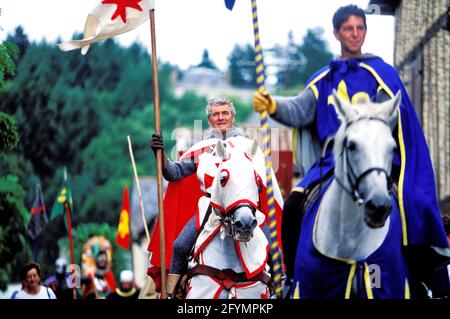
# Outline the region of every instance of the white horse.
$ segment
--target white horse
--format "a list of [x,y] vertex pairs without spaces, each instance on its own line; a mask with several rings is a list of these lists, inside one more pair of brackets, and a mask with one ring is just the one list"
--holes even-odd
[[391,200],[388,187],[393,153],[396,144],[389,126],[391,117],[395,115],[400,99],[400,94],[393,100],[380,105],[368,104],[348,105],[335,94],[336,107],[342,124],[335,137],[334,153],[335,163],[335,178],[323,199],[321,211],[319,215],[315,240],[319,250],[330,256],[347,259],[364,260],[374,252],[382,243],[389,227],[389,215],[392,209]]
[[369,102],[351,105],[342,100],[334,93],[335,108],[342,123],[335,136],[334,147],[335,170],[333,179],[325,185],[321,201],[317,201],[305,215],[298,247],[294,278],[294,290],[293,297],[316,298],[348,298],[355,296],[366,298],[401,298],[409,296],[409,285],[405,262],[401,252],[401,228],[400,215],[395,201],[390,192],[391,165],[396,144],[392,134],[390,123],[395,120],[401,97],[399,92],[393,99],[380,104]]
[[258,151],[256,139],[246,152],[228,145],[226,149],[224,145],[219,139],[213,155],[205,154],[199,163],[198,173],[205,171],[200,166],[207,165],[211,172],[211,167],[216,168],[214,179],[210,188],[210,200],[205,197],[199,203],[200,220],[203,225],[194,246],[192,259],[189,263],[186,298],[190,299],[263,298],[269,298],[268,283],[270,279],[268,261],[268,241],[260,226],[265,222],[265,215],[259,211],[259,195],[262,181],[257,173],[252,159]]

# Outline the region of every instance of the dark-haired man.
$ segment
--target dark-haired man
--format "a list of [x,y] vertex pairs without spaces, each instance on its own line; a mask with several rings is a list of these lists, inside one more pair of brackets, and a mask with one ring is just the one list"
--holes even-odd
[[[353,103],[369,99],[378,103],[394,97],[397,92],[401,91],[402,101],[395,122],[391,123],[397,143],[392,166],[392,178],[398,186],[398,199],[402,223],[402,246],[421,245],[448,248],[439,213],[432,165],[425,139],[413,107],[402,83],[395,70],[378,56],[361,53],[367,30],[365,12],[353,4],[337,9],[333,17],[333,31],[335,38],[341,43],[341,56],[311,76],[304,89],[298,96],[285,99],[271,97],[267,92],[254,94],[253,104],[256,111],[260,112],[266,110],[275,120],[297,129],[294,137],[297,162],[306,173],[285,203],[283,212],[282,239],[288,277],[294,277],[297,247],[302,216],[301,208],[305,195],[305,191],[310,189],[326,176],[330,176],[334,168],[331,148],[327,146],[329,140],[336,132],[340,124],[334,108],[332,94],[334,89],[342,99]],[[363,200],[364,194],[359,194],[356,188],[353,195]],[[318,160],[321,148],[324,148],[322,158]]]

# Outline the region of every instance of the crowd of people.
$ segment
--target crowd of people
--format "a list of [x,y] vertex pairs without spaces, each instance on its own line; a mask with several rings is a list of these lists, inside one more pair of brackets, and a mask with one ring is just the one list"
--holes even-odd
[[97,269],[94,274],[83,275],[79,278],[73,277],[71,267],[64,258],[58,258],[55,263],[55,273],[42,282],[41,278],[41,270],[39,264],[32,262],[26,264],[20,271],[21,289],[14,291],[10,298],[13,299],[57,299],[61,300],[78,299],[110,299],[114,300],[123,299],[137,299],[139,295],[140,291],[135,282],[133,271],[126,269],[121,271],[119,276],[118,285],[116,287],[116,281],[112,272],[107,265],[105,257],[105,252],[100,251],[96,258]]

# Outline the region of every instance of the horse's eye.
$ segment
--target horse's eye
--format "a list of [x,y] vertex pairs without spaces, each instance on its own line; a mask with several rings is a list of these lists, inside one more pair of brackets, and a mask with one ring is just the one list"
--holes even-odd
[[357,147],[356,148],[356,143],[352,142],[349,142],[347,146],[348,150],[353,152],[354,151],[355,151]]
[[219,182],[220,180],[220,185],[223,187],[225,187],[228,182],[229,178],[229,174],[228,170],[222,170],[221,172]]

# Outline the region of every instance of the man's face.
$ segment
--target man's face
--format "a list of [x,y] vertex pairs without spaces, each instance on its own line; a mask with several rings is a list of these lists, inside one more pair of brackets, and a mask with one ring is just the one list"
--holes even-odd
[[361,54],[361,49],[364,42],[367,30],[364,24],[364,20],[360,17],[351,15],[345,22],[343,22],[339,30],[334,30],[334,34],[337,40],[340,41],[343,53],[347,52],[353,55],[357,55]]
[[127,292],[131,290],[133,287],[133,283],[131,282],[125,281],[123,281],[119,284],[121,285],[121,289],[123,292]]
[[229,106],[230,105],[219,105],[215,106],[211,106],[211,114],[208,119],[209,124],[213,128],[219,129],[222,133],[225,133],[227,129],[231,128],[234,122],[234,117]]
[[58,259],[56,262],[55,267],[56,273],[61,275],[64,274],[65,274],[67,266],[65,262],[61,260]]
[[97,267],[103,269],[107,267],[107,256],[104,254],[100,254],[97,258]]
[[37,270],[34,268],[32,268],[32,269],[28,271],[26,276],[25,283],[27,287],[28,290],[35,291],[38,289],[40,282],[40,277],[38,274]]

